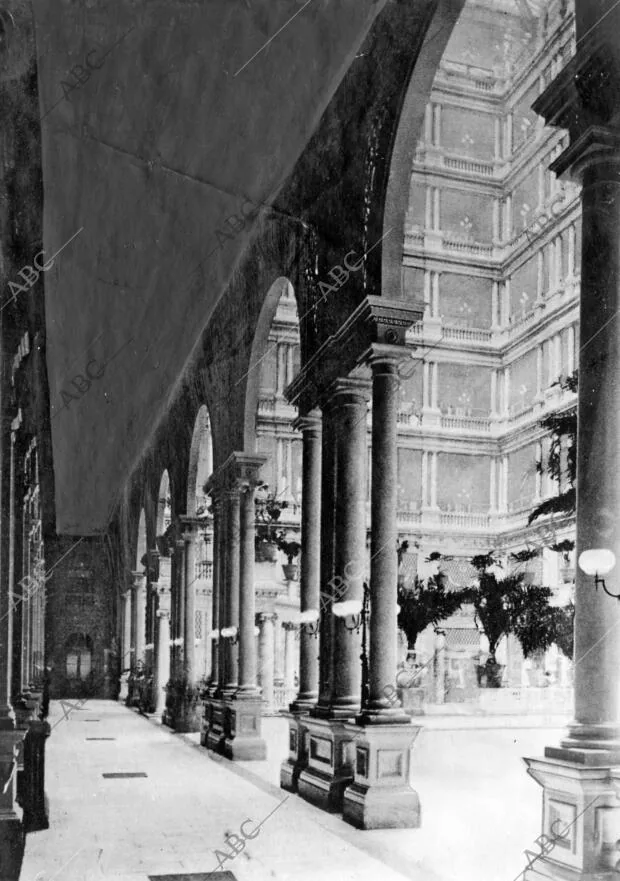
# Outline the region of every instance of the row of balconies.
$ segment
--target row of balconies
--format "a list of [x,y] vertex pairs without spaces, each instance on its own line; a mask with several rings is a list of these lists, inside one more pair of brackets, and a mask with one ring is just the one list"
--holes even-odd
[[[483,415],[475,414],[472,408],[447,405],[437,407],[417,408],[413,405],[404,404],[397,417],[399,426],[406,429],[420,430],[427,429],[470,434],[484,434],[494,437],[501,436],[529,423],[539,422],[545,414],[574,401],[575,395],[552,384],[530,403],[515,404],[506,412]],[[284,420],[291,421],[295,416],[297,410],[283,399],[277,401],[277,408],[271,408],[272,401],[270,397],[266,410],[262,406],[262,399],[259,399],[259,415],[273,415],[277,412]],[[371,425],[371,413],[368,418]]]
[[501,242],[481,243],[468,238],[464,235],[440,230],[417,227],[410,223],[406,223],[404,240],[406,256],[416,256],[416,252],[423,251],[426,257],[430,254],[438,256],[443,254],[446,256],[475,258],[477,264],[481,261],[496,269],[504,264],[523,244],[528,235],[533,239],[536,232],[536,218],[530,226],[534,231],[530,233],[529,228],[520,230],[513,235],[509,240]]

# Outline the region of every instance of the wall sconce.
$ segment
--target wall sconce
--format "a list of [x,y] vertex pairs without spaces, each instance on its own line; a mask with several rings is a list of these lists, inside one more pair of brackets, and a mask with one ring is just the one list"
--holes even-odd
[[260,635],[260,631],[259,627],[255,626],[254,629],[254,633],[255,637],[258,637]]
[[209,633],[209,638],[214,640],[219,641],[220,636],[220,632],[218,629],[214,629]]
[[600,584],[607,595],[613,598],[620,599],[620,594],[613,594],[607,589],[604,578],[599,576],[605,576],[613,569],[616,563],[616,559],[615,555],[611,550],[598,548],[584,551],[579,555],[578,564],[581,570],[587,575],[594,576],[595,589]]
[[347,630],[351,632],[355,631],[359,632],[361,626],[363,621],[363,603],[358,600],[351,600],[347,601],[334,603],[332,607],[332,612],[337,618],[342,619]]
[[318,610],[314,609],[310,609],[299,614],[299,621],[300,629],[298,633],[302,632],[305,634],[313,636],[318,636],[320,615]]
[[231,639],[233,645],[238,642],[238,630],[236,626],[232,626],[230,627],[222,628],[220,632],[221,637],[225,639]]

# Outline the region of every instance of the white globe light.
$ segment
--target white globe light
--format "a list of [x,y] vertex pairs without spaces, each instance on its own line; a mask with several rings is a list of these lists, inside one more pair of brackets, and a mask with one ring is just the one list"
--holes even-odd
[[613,569],[616,563],[616,559],[615,555],[611,550],[605,549],[592,549],[581,552],[578,561],[579,566],[584,573],[591,576],[598,575],[605,576]]
[[350,615],[359,615],[362,610],[362,602],[358,600],[351,600],[339,603],[335,603],[332,607],[333,614],[337,617],[342,617],[343,618]]
[[303,624],[308,623],[313,623],[319,620],[320,615],[318,610],[314,609],[310,609],[300,613],[299,618],[299,623]]

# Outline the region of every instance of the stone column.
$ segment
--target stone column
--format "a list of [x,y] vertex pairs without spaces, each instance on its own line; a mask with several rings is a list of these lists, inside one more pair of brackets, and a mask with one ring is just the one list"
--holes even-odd
[[123,636],[122,643],[121,672],[131,667],[131,658],[132,610],[132,591],[128,586],[123,592]]
[[319,692],[318,703],[311,712],[316,715],[325,716],[329,715],[333,684],[333,650],[335,627],[335,619],[331,611],[333,590],[331,585],[335,570],[335,527],[336,523],[335,502],[337,490],[337,453],[335,415],[334,409],[328,401],[323,407],[321,488],[320,559],[320,617]]
[[173,670],[173,676],[183,676],[185,636],[185,543],[181,537],[174,540],[174,555],[172,561],[172,594],[174,600],[174,613],[172,620],[174,639],[181,639],[181,645],[177,644],[174,648],[172,656]]
[[[225,627],[239,627],[239,574],[240,552],[240,488],[235,486],[229,489],[226,501],[228,512],[227,542],[224,551],[226,558],[226,608]],[[226,679],[224,685],[224,694],[230,696],[238,688],[238,641],[230,638],[223,640],[224,648]]]
[[[218,629],[226,627],[228,623],[227,597],[229,561],[228,541],[229,531],[229,506],[227,498],[223,492],[220,499],[221,515],[221,520],[219,544],[219,571],[218,582],[219,604]],[[220,636],[217,647],[219,675],[218,682],[218,696],[222,693],[227,681],[227,659],[226,640]]]
[[[336,435],[337,489],[335,503],[335,520],[337,535],[335,554],[335,574],[346,583],[346,590],[340,601],[362,600],[364,575],[366,567],[366,507],[367,407],[369,387],[366,380],[348,378],[335,382],[331,398],[336,422]],[[337,619],[334,626],[333,692],[330,702],[330,716],[347,718],[359,711],[361,696],[361,669],[360,660],[361,638],[359,633],[347,630],[343,619]]]
[[274,627],[277,616],[273,613],[259,613],[256,617],[256,621],[259,627],[259,664],[264,712],[271,712],[274,707],[274,666],[275,662],[274,651]]
[[190,684],[196,681],[195,648],[195,578],[196,550],[195,545],[197,528],[196,524],[191,523],[182,518],[184,529],[182,536],[184,544],[183,558],[184,562],[184,570],[182,582],[184,589],[184,634],[183,653],[184,671]]
[[275,621],[274,634],[274,682],[275,686],[283,687],[284,683],[284,637],[282,623],[278,616]]
[[146,601],[146,574],[139,572],[132,572],[133,580],[134,599],[133,603],[135,644],[134,663],[144,662],[145,652]]
[[157,592],[159,600],[159,604],[157,612],[158,626],[157,660],[156,673],[156,711],[157,716],[163,716],[166,708],[166,686],[170,678],[170,625],[171,603],[171,561],[169,557],[160,557],[159,564],[159,580],[153,585]]
[[[221,500],[214,498],[212,505],[213,515],[213,576],[212,599],[212,630],[217,631],[222,627],[220,608],[220,586],[222,570],[221,561],[221,529],[222,507]],[[212,638],[210,647],[211,655],[211,684],[217,688],[220,684],[219,649],[219,639]]]
[[397,425],[399,381],[398,364],[402,359],[403,351],[390,346],[374,345],[370,360],[373,376],[371,541],[370,599],[371,605],[370,628],[370,675],[368,707],[362,707],[361,718],[363,722],[401,721],[408,724],[410,718],[385,695],[389,686],[394,692],[397,661],[397,521]]
[[284,663],[284,685],[287,692],[293,691],[295,684],[295,661],[297,637],[297,625],[293,622],[283,622],[282,626],[283,628],[285,640]]
[[254,579],[255,557],[255,487],[258,482],[258,471],[265,460],[262,456],[260,460],[245,466],[244,484],[241,495],[240,525],[241,529],[240,544],[240,568],[239,643],[239,695],[256,698],[259,694],[256,680],[257,672],[257,664],[255,642],[255,590]]
[[[313,410],[310,414],[298,418],[294,425],[301,430],[303,439],[302,479],[301,544],[300,605],[301,612],[312,610],[319,611],[320,605],[321,515],[321,416],[319,411]],[[299,690],[296,700],[291,706],[292,711],[308,709],[315,704],[318,697],[318,647],[316,637],[307,632],[307,628],[302,628],[300,633]]]
[[[578,54],[533,106],[550,124],[570,129],[570,145],[550,166],[560,176],[568,173],[582,184],[582,226],[577,479],[577,559],[584,550],[607,549],[615,554],[616,564],[606,578],[606,585],[613,594],[620,593],[620,408],[617,403],[620,366],[620,135],[616,126],[617,98],[620,88],[618,34],[620,27],[620,10],[609,2],[596,7],[581,0],[576,4]],[[620,602],[595,586],[593,577],[576,567],[574,666],[575,688],[575,719],[560,747],[546,747],[544,758],[527,759],[528,771],[543,788],[542,834],[548,840],[554,835],[563,837],[562,844],[538,859],[529,879],[611,879],[617,877],[620,801]]]

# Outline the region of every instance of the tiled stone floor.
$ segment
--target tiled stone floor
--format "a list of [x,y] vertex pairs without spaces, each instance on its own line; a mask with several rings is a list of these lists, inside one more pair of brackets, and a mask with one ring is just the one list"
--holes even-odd
[[[60,703],[53,703],[50,723],[55,726],[47,745],[46,788],[50,804],[50,829],[28,835],[20,881],[146,881],[149,875],[215,871],[219,867],[215,849],[226,853],[225,834],[239,834],[239,826],[248,818],[256,824],[267,821],[234,860],[222,864],[241,881],[285,881],[289,879],[367,881],[512,881],[525,867],[524,849],[531,849],[539,830],[541,804],[539,787],[526,775],[522,755],[540,755],[545,745],[557,743],[562,729],[549,727],[550,720],[510,718],[469,720],[427,717],[413,752],[412,780],[422,799],[422,829],[362,832],[292,796],[281,804],[286,795],[278,787],[278,768],[286,748],[287,730],[284,719],[265,719],[269,761],[232,764],[225,760],[214,761],[191,735],[177,735],[113,702],[91,701],[64,719]],[[147,777],[103,779],[103,772],[146,772]],[[114,736],[116,740],[86,740]]]

